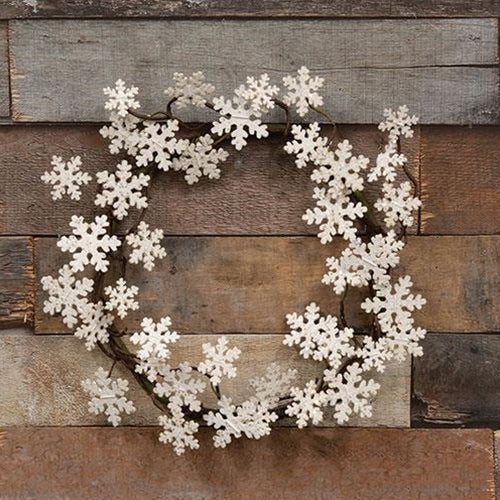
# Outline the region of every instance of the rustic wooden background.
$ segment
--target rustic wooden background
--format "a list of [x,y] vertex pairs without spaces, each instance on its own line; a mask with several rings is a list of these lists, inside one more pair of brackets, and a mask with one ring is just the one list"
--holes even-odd
[[[371,500],[410,499],[491,500],[495,498],[495,429],[500,428],[500,160],[498,23],[500,0],[308,0],[113,0],[0,0],[0,465],[0,499],[300,499]],[[61,258],[54,248],[56,236],[67,231],[69,216],[77,211],[88,216],[94,212],[89,196],[80,204],[64,201],[54,205],[39,180],[52,155],[81,155],[90,172],[114,166],[97,131],[104,115],[101,89],[120,77],[141,87],[143,108],[153,110],[173,72],[201,70],[225,92],[247,75],[267,71],[276,79],[303,64],[326,79],[325,104],[342,126],[342,133],[374,158],[381,140],[375,126],[384,107],[406,103],[422,118],[415,139],[406,144],[412,170],[418,178],[424,204],[402,259],[401,272],[413,273],[416,287],[429,301],[417,320],[429,330],[424,357],[388,370],[372,421],[353,422],[368,428],[292,430],[284,428],[259,442],[240,441],[223,451],[211,449],[209,433],[202,432],[202,450],[179,459],[156,441],[155,417],[145,397],[136,390],[139,411],[121,429],[104,428],[102,418],[89,416],[78,383],[103,361],[99,353],[88,354],[57,320],[42,315],[39,277],[58,268]],[[325,308],[336,307],[330,290],[320,283],[326,250],[299,218],[310,201],[311,186],[306,173],[296,170],[276,139],[252,144],[225,164],[222,180],[191,187],[173,177],[153,190],[152,221],[166,230],[168,255],[150,282],[146,310],[168,310],[184,335],[178,357],[197,356],[201,342],[223,331],[245,350],[240,374],[244,380],[276,358],[284,365],[299,365],[304,378],[315,368],[281,345],[285,313],[302,307],[313,298]],[[242,398],[247,390],[244,383],[234,383],[227,390]],[[351,321],[360,322],[360,316],[350,309]]]

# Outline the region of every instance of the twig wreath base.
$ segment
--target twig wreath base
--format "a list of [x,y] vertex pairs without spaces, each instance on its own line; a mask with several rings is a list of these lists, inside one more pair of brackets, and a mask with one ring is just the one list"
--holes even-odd
[[[102,136],[109,139],[109,152],[130,157],[119,162],[114,172],[104,171],[95,174],[99,188],[94,203],[108,211],[89,222],[74,214],[69,223],[73,234],[59,238],[57,246],[71,257],[56,277],[46,276],[40,281],[48,296],[43,308],[47,314],[58,314],[90,351],[97,347],[112,361],[109,369],[99,368],[92,379],[83,380],[82,387],[90,395],[89,412],[96,414],[103,413],[114,427],[120,423],[123,415],[136,411],[133,402],[127,399],[128,380],[111,378],[117,362],[127,368],[161,412],[159,441],[171,443],[177,455],[200,446],[196,435],[201,421],[215,429],[214,446],[223,447],[241,436],[257,439],[270,433],[272,424],[282,417],[294,417],[298,428],[322,422],[324,409],[329,405],[338,424],[345,424],[353,414],[371,417],[371,403],[380,386],[374,378],[391,362],[401,362],[409,355],[422,356],[420,342],[427,332],[415,326],[412,312],[425,304],[425,298],[411,293],[411,277],[391,278],[391,271],[399,262],[399,253],[406,241],[406,230],[414,223],[413,214],[420,204],[415,180],[406,169],[407,158],[400,150],[400,137],[412,137],[417,118],[402,105],[396,112],[386,108],[379,129],[387,134],[387,141],[372,167],[365,156],[354,156],[348,139],[333,145],[338,133],[335,123],[321,107],[323,78],[312,76],[304,66],[296,74],[283,77],[284,92],[271,83],[267,74],[249,78],[228,97],[208,98],[215,90],[200,71],[190,76],[174,73],[173,85],[165,91],[169,98],[165,110],[148,115],[139,113],[138,89],[118,80],[115,87],[103,89],[108,98],[105,108],[111,112],[110,123],[100,130]],[[169,317],[142,319],[140,330],[132,333],[117,326],[115,318],[125,319],[129,311],[138,309],[138,287],[127,282],[127,265],[140,265],[152,272],[156,261],[166,256],[161,228],[152,229],[143,219],[148,205],[147,190],[157,175],[173,170],[182,174],[188,184],[197,184],[203,176],[217,180],[221,174],[220,166],[230,154],[220,146],[229,142],[238,151],[246,146],[248,137],[265,138],[271,133],[283,134],[285,151],[294,156],[296,168],[312,167],[315,207],[306,210],[302,220],[318,226],[321,243],[329,244],[336,235],[346,240],[346,246],[339,256],[328,257],[322,282],[341,298],[339,316],[321,316],[316,303],[309,303],[302,314],[292,313],[285,317],[290,330],[282,342],[321,364],[322,375],[299,388],[294,369],[283,370],[273,362],[262,375],[249,382],[255,394],[239,405],[221,392],[221,380],[238,375],[234,364],[241,352],[222,335],[215,345],[207,343],[202,346],[204,360],[196,365],[187,360],[176,366],[169,365],[170,353],[179,337]],[[79,201],[82,187],[92,182],[91,175],[81,170],[81,158],[52,158],[53,169],[41,177],[51,188],[54,201],[66,196]],[[370,317],[370,332],[356,332],[346,321],[344,309],[351,287],[364,287],[369,295],[360,306]],[[213,123],[192,127],[173,115],[186,106],[208,108],[218,115]],[[290,125],[293,112],[303,117],[310,112],[321,114],[334,128],[330,137],[321,135],[320,124]],[[365,184],[380,180],[383,187],[379,198],[372,207],[364,194]],[[264,114],[276,107],[283,109],[286,123],[269,125],[261,121]],[[124,236],[119,226],[132,208],[140,211],[137,221]],[[218,407],[206,409],[199,398],[206,391],[214,391]],[[398,169],[406,173],[408,180],[397,184]],[[95,272],[92,279],[81,274],[89,269]]]

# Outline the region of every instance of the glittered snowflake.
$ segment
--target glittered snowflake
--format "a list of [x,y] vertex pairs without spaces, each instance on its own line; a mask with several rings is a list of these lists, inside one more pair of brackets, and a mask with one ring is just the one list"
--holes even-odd
[[163,429],[159,436],[159,441],[163,443],[168,443],[172,445],[175,453],[178,455],[182,455],[188,449],[192,449],[194,450],[199,448],[199,440],[193,436],[198,432],[199,424],[190,420],[186,420],[182,412],[176,411],[171,416],[163,415],[159,416],[158,420]]
[[125,413],[128,415],[136,411],[132,401],[127,400],[125,396],[128,391],[128,381],[120,378],[114,380],[110,378],[102,367],[99,367],[95,373],[94,379],[87,379],[81,382],[82,388],[88,393],[91,398],[88,404],[89,412],[96,415],[103,413],[107,416],[107,420],[115,427],[121,422],[121,413]]
[[395,226],[398,222],[407,227],[413,226],[414,221],[413,212],[421,206],[421,201],[412,195],[413,188],[411,182],[403,182],[398,188],[393,185],[386,182],[383,186],[383,197],[378,199],[374,207],[379,211],[385,214],[384,223],[390,228]]
[[387,331],[385,339],[388,351],[393,355],[396,360],[400,362],[404,361],[408,355],[419,357],[423,355],[423,349],[420,343],[425,337],[427,333],[425,329],[419,327],[415,328],[407,325],[405,326],[393,326]]
[[395,141],[402,136],[408,138],[413,137],[414,132],[412,127],[418,123],[418,117],[414,115],[408,115],[408,106],[400,106],[396,112],[389,108],[384,110],[383,115],[385,119],[380,123],[378,128],[382,131],[389,132],[389,141]]
[[79,168],[82,164],[79,156],[71,157],[68,162],[63,161],[61,157],[53,156],[51,163],[53,167],[52,171],[47,171],[41,176],[41,180],[46,184],[52,185],[51,196],[53,200],[58,200],[62,198],[64,194],[68,194],[72,200],[80,200],[81,196],[81,191],[80,187],[89,183],[92,178],[90,174],[84,172]]
[[137,310],[139,307],[139,303],[135,300],[135,296],[138,294],[139,290],[137,286],[132,286],[128,287],[126,281],[122,278],[118,278],[114,287],[110,286],[105,287],[104,291],[107,297],[106,305],[105,306],[108,311],[116,311],[117,315],[122,319],[127,315],[128,311],[133,310]]
[[382,177],[388,182],[395,182],[397,175],[397,169],[403,166],[407,161],[407,157],[403,154],[398,153],[395,144],[391,142],[385,146],[384,151],[378,154],[375,165],[370,170],[367,177],[369,182],[373,182]]
[[190,104],[199,107],[203,107],[206,103],[208,96],[214,92],[215,88],[212,84],[206,82],[204,74],[201,71],[193,73],[191,76],[187,76],[182,73],[176,72],[173,76],[173,86],[166,89],[165,92],[170,98],[175,99],[175,103],[178,107],[183,108]]
[[310,380],[305,386],[303,390],[296,387],[291,388],[291,394],[293,401],[287,407],[285,411],[288,416],[296,417],[297,421],[297,427],[302,428],[306,426],[309,421],[314,425],[319,424],[323,419],[323,409],[327,402],[327,397],[326,393],[318,390],[316,381]]
[[371,336],[363,336],[363,343],[362,347],[358,348],[355,355],[362,361],[361,366],[362,371],[367,371],[374,369],[382,374],[385,370],[386,362],[391,359],[394,355],[390,347],[390,343],[388,339],[384,337],[379,338],[378,340],[374,340]]
[[326,155],[326,146],[328,138],[320,136],[320,125],[315,121],[306,128],[299,125],[293,125],[291,129],[294,140],[286,143],[284,149],[287,153],[295,155],[295,163],[298,168],[302,168],[306,166],[308,162],[317,162]]
[[57,245],[63,252],[69,252],[73,254],[70,266],[74,272],[83,271],[86,265],[90,265],[94,267],[96,271],[106,272],[108,270],[109,262],[107,258],[107,252],[116,251],[122,242],[114,235],[109,235],[106,229],[110,226],[106,215],[96,216],[93,222],[89,223],[84,221],[82,216],[73,215],[69,226],[73,228],[72,235],[62,237],[58,240]]
[[283,78],[283,82],[288,91],[282,99],[285,104],[290,106],[295,105],[298,114],[302,117],[308,113],[310,106],[318,107],[323,105],[323,98],[317,92],[323,85],[324,79],[317,76],[311,77],[308,68],[302,66],[298,71],[296,77],[288,75]]
[[223,376],[233,379],[236,375],[236,368],[233,364],[239,357],[241,351],[236,347],[228,348],[228,341],[226,337],[220,336],[215,346],[209,343],[203,343],[202,348],[205,359],[198,366],[199,372],[203,374],[208,375],[212,384],[217,385],[221,382]]
[[262,377],[256,377],[249,382],[252,387],[255,391],[255,397],[259,400],[266,403],[271,406],[277,403],[282,398],[289,394],[291,386],[297,375],[297,369],[288,369],[284,372],[277,363],[273,363],[267,367],[265,375]]
[[113,315],[109,314],[106,310],[103,303],[100,301],[96,303],[87,302],[79,308],[79,312],[81,323],[73,334],[78,338],[85,341],[86,350],[93,350],[98,342],[105,344],[109,341],[109,332],[108,328],[112,325],[114,319]]
[[141,331],[135,333],[130,337],[130,341],[135,345],[140,347],[137,353],[138,358],[142,360],[157,359],[165,359],[169,358],[170,354],[169,346],[180,338],[177,332],[170,330],[171,322],[170,317],[163,317],[156,323],[150,318],[144,318],[141,323]]
[[263,112],[274,108],[275,105],[274,98],[279,92],[279,88],[275,85],[271,85],[268,74],[262,74],[259,78],[247,77],[245,86],[240,89],[239,93],[250,105],[253,110],[259,112]]
[[134,99],[138,92],[138,88],[133,86],[127,89],[124,80],[118,79],[115,84],[115,88],[107,87],[103,89],[105,95],[109,97],[105,104],[105,110],[114,111],[118,116],[125,117],[127,114],[129,109],[136,109],[140,107],[140,105],[138,101]]
[[163,259],[166,255],[166,250],[160,245],[164,235],[163,230],[159,229],[151,230],[148,224],[141,220],[136,232],[126,236],[126,242],[132,249],[128,258],[129,262],[133,264],[143,262],[145,270],[151,271],[154,268],[156,259]]
[[109,150],[111,154],[117,154],[123,151],[130,155],[134,156],[138,150],[138,145],[140,137],[140,133],[137,127],[140,119],[130,114],[128,114],[124,117],[112,112],[110,119],[110,124],[104,126],[99,130],[100,134],[103,138],[110,139]]

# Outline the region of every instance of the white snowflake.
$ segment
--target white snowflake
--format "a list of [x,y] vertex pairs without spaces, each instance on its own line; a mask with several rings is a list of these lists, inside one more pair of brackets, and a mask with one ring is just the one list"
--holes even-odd
[[323,408],[326,404],[327,400],[327,396],[325,392],[317,390],[317,383],[311,379],[302,390],[296,387],[291,389],[291,394],[293,400],[286,409],[285,413],[289,416],[297,418],[297,428],[304,428],[310,420],[314,426],[318,424],[323,420]]
[[157,359],[164,360],[170,357],[170,351],[168,347],[170,344],[175,342],[180,338],[176,331],[170,331],[171,321],[170,317],[163,317],[157,324],[150,318],[144,318],[141,323],[141,331],[133,334],[130,338],[132,344],[140,346],[137,355],[139,359],[144,360]]
[[125,395],[128,391],[128,381],[120,378],[114,380],[109,378],[105,370],[100,366],[95,373],[93,380],[89,379],[82,381],[82,388],[88,393],[91,398],[88,404],[89,412],[96,415],[103,413],[108,417],[107,419],[113,426],[117,426],[121,421],[121,417],[120,413],[124,412],[128,415],[136,411],[132,401],[126,399]]
[[278,419],[277,415],[273,412],[270,412],[266,404],[264,404],[256,398],[251,398],[238,406],[232,403],[231,397],[222,396],[218,401],[219,411],[215,412],[211,411],[207,414],[203,416],[208,425],[214,427],[217,431],[213,438],[215,446],[223,448],[232,441],[232,438],[239,438],[244,434],[247,438],[254,439],[258,439],[270,433],[271,429],[270,424]]
[[173,78],[174,86],[166,89],[165,92],[170,98],[175,98],[175,102],[180,108],[184,108],[189,104],[199,107],[203,107],[206,103],[208,96],[214,92],[215,88],[212,84],[205,82],[205,75],[200,71],[194,73],[190,76],[186,76],[182,73],[174,73]]
[[303,117],[309,112],[309,106],[319,107],[323,105],[323,99],[316,91],[323,87],[324,79],[317,76],[312,78],[307,67],[303,66],[298,70],[296,78],[290,75],[283,77],[283,82],[288,91],[283,98],[283,102],[288,106],[295,105],[299,116]]
[[413,356],[418,357],[423,355],[423,349],[419,342],[424,339],[427,333],[425,329],[418,327],[418,328],[394,326],[386,332],[385,340],[386,340],[388,349],[397,361],[401,362],[405,360],[408,354]]
[[397,239],[396,233],[391,230],[386,235],[378,234],[372,237],[368,243],[363,242],[359,237],[351,241],[348,246],[342,253],[340,258],[332,257],[327,258],[326,263],[329,270],[323,277],[322,282],[328,285],[332,285],[336,294],[342,294],[345,290],[347,285],[358,287],[367,286],[372,279],[376,284],[381,285],[389,279],[387,270],[396,266],[399,262],[398,252],[404,247],[404,243]]
[[426,301],[420,294],[415,295],[409,292],[412,286],[412,282],[410,276],[399,277],[398,282],[394,286],[390,285],[384,286],[376,290],[376,295],[372,298],[368,298],[361,304],[361,308],[366,312],[376,314],[379,324],[384,332],[388,332],[393,328],[408,329],[413,323],[411,312],[422,308]]
[[133,86],[129,88],[126,88],[124,80],[118,79],[115,84],[115,88],[107,87],[103,89],[105,95],[109,97],[105,104],[105,110],[115,111],[120,116],[125,117],[127,114],[129,109],[136,109],[140,107],[139,102],[134,99],[138,92],[138,88]]
[[217,385],[221,382],[222,376],[229,378],[235,378],[237,369],[232,363],[238,359],[241,352],[237,347],[227,348],[228,342],[227,337],[220,336],[215,346],[209,343],[203,343],[202,348],[205,358],[198,366],[198,370],[209,377],[212,384]]
[[255,397],[263,403],[267,403],[269,407],[276,404],[282,398],[288,395],[290,391],[291,384],[297,375],[297,369],[290,369],[283,371],[277,363],[273,363],[268,366],[264,377],[256,377],[250,380],[250,384],[255,391]]
[[334,417],[340,425],[347,422],[353,413],[358,414],[362,417],[372,417],[372,409],[371,402],[368,398],[375,396],[381,386],[372,379],[364,380],[361,375],[363,371],[358,363],[354,363],[348,366],[344,374],[336,373],[336,370],[325,370],[324,375],[324,381],[328,384],[329,388],[327,392],[328,401],[330,406],[334,407]]
[[128,287],[126,282],[123,278],[119,278],[116,282],[115,287],[109,286],[105,287],[104,291],[108,298],[105,308],[110,311],[116,310],[118,316],[122,319],[126,316],[129,310],[137,310],[139,307],[139,303],[134,298],[138,293],[139,290],[137,286],[132,286]]
[[387,338],[383,337],[376,340],[369,336],[364,336],[363,341],[363,346],[356,351],[356,356],[360,358],[362,362],[361,367],[363,371],[374,369],[381,373],[385,372],[386,362],[393,357],[393,353],[389,346],[389,342]]
[[102,127],[99,131],[101,136],[110,140],[109,151],[113,154],[117,154],[123,151],[130,155],[135,156],[138,150],[138,146],[140,135],[137,125],[140,121],[140,119],[130,114],[123,117],[115,113],[112,113],[110,118],[111,123]]
[[302,168],[306,166],[308,161],[315,163],[326,155],[326,146],[328,139],[320,136],[320,125],[315,121],[306,128],[299,125],[293,125],[291,130],[294,140],[286,143],[283,149],[288,153],[296,156],[295,163],[298,168]]
[[207,385],[195,375],[195,371],[186,361],[173,370],[168,364],[159,370],[159,374],[161,377],[161,382],[157,382],[154,387],[154,391],[158,396],[168,398],[170,411],[175,411],[183,407],[187,407],[190,411],[197,412],[201,410],[201,403],[196,395],[203,393]]
[[68,194],[72,200],[80,200],[81,196],[81,191],[80,187],[89,183],[92,179],[91,175],[85,172],[81,171],[80,166],[82,165],[80,156],[71,157],[68,162],[63,161],[61,157],[53,155],[51,163],[53,170],[47,171],[41,176],[41,180],[46,184],[52,185],[51,196],[53,200],[60,200],[64,194]]
[[163,429],[159,436],[159,441],[163,443],[168,443],[172,444],[175,453],[180,456],[185,453],[187,447],[194,450],[199,448],[199,440],[192,435],[198,432],[199,424],[193,421],[185,419],[183,414],[179,411],[173,413],[171,417],[164,415],[158,417],[159,424],[163,427]]
[[247,77],[246,81],[246,85],[241,91],[241,95],[250,105],[253,110],[259,112],[263,112],[274,108],[275,104],[273,98],[279,93],[279,88],[275,85],[271,85],[268,74],[261,74],[258,79],[253,77]]
[[109,221],[106,215],[96,216],[93,222],[89,223],[85,222],[82,216],[73,215],[69,226],[73,228],[72,235],[62,237],[58,240],[57,245],[63,252],[69,252],[73,253],[70,265],[74,272],[83,271],[84,267],[89,264],[93,266],[96,271],[106,272],[108,270],[109,262],[105,255],[109,252],[117,250],[121,243],[117,236],[108,234]]
[[358,202],[356,204],[351,201],[347,195],[339,193],[337,189],[333,188],[328,189],[315,187],[314,190],[313,199],[317,200],[316,205],[313,209],[307,209],[302,218],[308,225],[315,224],[319,225],[320,230],[318,234],[322,244],[332,241],[334,235],[339,235],[348,240],[354,239],[356,235],[356,230],[354,226],[354,222],[357,218],[361,218],[368,209]]
[[179,129],[178,120],[168,120],[165,124],[157,123],[148,123],[141,132],[139,137],[138,146],[139,151],[136,157],[137,166],[146,166],[153,161],[160,170],[167,171],[172,167],[172,155],[180,154],[187,148],[189,141],[185,139],[176,139],[175,134]]
[[166,255],[166,250],[160,245],[164,235],[163,230],[159,229],[151,230],[148,224],[141,220],[136,232],[126,236],[126,242],[132,249],[128,258],[129,262],[133,264],[143,262],[146,270],[150,271],[154,268],[156,259],[163,259]]
[[386,131],[389,132],[389,141],[394,142],[401,136],[408,138],[413,137],[414,132],[412,127],[418,123],[418,117],[414,115],[410,116],[408,113],[408,106],[400,106],[396,112],[389,108],[384,110],[383,115],[385,119],[380,123],[378,128],[382,131]]
[[395,182],[397,175],[397,168],[402,167],[407,161],[407,157],[403,154],[398,153],[396,147],[395,143],[390,142],[385,147],[384,151],[378,154],[375,166],[372,167],[369,172],[367,178],[369,182],[373,182],[382,177],[388,182]]
[[231,100],[225,100],[224,97],[215,98],[213,102],[214,104],[214,109],[222,115],[218,120],[213,122],[211,132],[215,134],[222,135],[229,132],[232,139],[231,142],[234,146],[236,150],[241,150],[247,143],[246,139],[250,135],[254,135],[258,138],[268,137],[267,125],[261,123],[260,117],[260,113],[247,106],[245,102],[241,97],[236,96]]
[[384,183],[383,188],[383,197],[378,199],[374,206],[379,211],[385,214],[384,222],[389,228],[393,227],[399,222],[406,227],[412,226],[414,222],[413,211],[418,209],[421,205],[421,201],[412,195],[412,186],[410,182],[404,182],[398,187],[394,187],[392,184]]
[[84,303],[79,309],[81,324],[75,331],[74,334],[79,339],[85,340],[85,346],[89,351],[95,348],[97,341],[104,344],[109,342],[109,332],[108,328],[113,324],[114,316],[106,312],[104,305],[101,301],[95,303]]
[[311,175],[311,179],[317,183],[328,183],[329,188],[334,188],[340,192],[349,193],[355,191],[362,191],[364,188],[364,182],[363,178],[360,174],[368,167],[369,159],[361,155],[357,156],[352,156],[352,146],[347,139],[338,143],[335,152],[328,151],[328,153],[320,155],[318,161],[321,165],[314,169]]
[[97,182],[102,185],[102,192],[97,194],[95,201],[96,205],[102,207],[108,205],[113,207],[113,214],[118,220],[122,220],[127,215],[130,207],[134,207],[141,209],[148,207],[147,198],[142,193],[143,188],[147,187],[151,177],[142,173],[138,175],[133,175],[131,171],[132,167],[125,159],[122,162],[118,164],[116,173],[111,173],[106,170],[96,173]]
[[42,289],[48,293],[49,297],[44,302],[44,306],[43,311],[48,314],[53,315],[60,313],[64,324],[71,328],[77,324],[79,311],[82,305],[88,302],[86,297],[93,289],[93,280],[84,277],[80,279],[76,279],[72,270],[68,265],[64,265],[59,271],[59,275],[56,279],[51,276],[45,276],[41,278]]
[[172,160],[172,169],[178,171],[180,170],[185,172],[185,180],[191,185],[198,182],[202,176],[206,176],[210,179],[218,179],[220,176],[220,170],[218,164],[225,161],[229,155],[225,150],[221,148],[217,149],[213,148],[214,141],[210,135],[207,134],[198,138],[197,142],[191,142],[179,157]]

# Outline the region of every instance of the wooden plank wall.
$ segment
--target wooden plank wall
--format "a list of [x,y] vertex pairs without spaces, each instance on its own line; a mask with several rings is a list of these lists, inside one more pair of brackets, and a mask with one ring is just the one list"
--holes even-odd
[[[495,499],[495,440],[500,451],[500,380],[500,164],[498,0],[362,0],[358,2],[269,0],[113,0],[0,0],[0,429],[0,499],[187,498],[275,499]],[[101,88],[121,77],[139,86],[144,110],[154,111],[173,72],[203,69],[222,94],[248,75],[267,71],[276,81],[303,63],[326,79],[325,106],[340,124],[340,132],[374,160],[383,138],[376,128],[384,106],[406,104],[422,118],[414,139],[404,142],[411,171],[418,180],[423,204],[397,273],[412,273],[416,289],[429,299],[417,320],[430,331],[424,343],[425,357],[390,368],[381,378],[383,390],[375,402],[373,420],[351,422],[362,429],[277,430],[273,437],[256,442],[242,440],[224,451],[211,449],[207,432],[202,432],[203,450],[180,459],[156,443],[155,414],[142,391],[132,388],[138,411],[123,429],[102,428],[103,418],[89,415],[78,382],[104,361],[98,352],[89,354],[56,319],[43,315],[39,278],[60,266],[61,254],[55,251],[56,237],[68,231],[68,218],[76,211],[88,217],[96,213],[90,189],[80,204],[68,201],[53,203],[38,177],[48,168],[51,155],[81,155],[89,172],[112,167],[115,161],[97,131],[105,116]],[[302,380],[314,374],[315,367],[281,344],[285,314],[315,300],[326,310],[336,310],[336,299],[320,281],[325,256],[333,250],[322,246],[299,217],[310,203],[311,187],[307,172],[296,169],[282,149],[282,138],[251,143],[242,153],[229,157],[220,180],[190,187],[174,176],[152,188],[149,221],[165,229],[168,254],[144,286],[148,291],[142,314],[161,310],[173,316],[183,336],[176,356],[196,360],[202,343],[223,332],[242,348],[241,378],[226,387],[235,398],[244,398],[248,391],[245,381],[275,359],[285,366],[298,366]],[[353,324],[364,326],[358,310],[349,307],[347,313]],[[209,115],[185,114],[187,120],[204,120]]]

